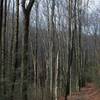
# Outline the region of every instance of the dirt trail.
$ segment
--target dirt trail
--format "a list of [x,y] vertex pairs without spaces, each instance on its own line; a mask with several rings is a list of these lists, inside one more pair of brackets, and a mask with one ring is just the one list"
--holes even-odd
[[[69,96],[68,95],[68,100],[100,100],[100,89],[96,88],[96,86],[92,83],[88,83],[85,87],[80,90],[80,92],[75,92],[71,94],[73,95]],[[64,97],[61,97],[57,100],[64,100]]]

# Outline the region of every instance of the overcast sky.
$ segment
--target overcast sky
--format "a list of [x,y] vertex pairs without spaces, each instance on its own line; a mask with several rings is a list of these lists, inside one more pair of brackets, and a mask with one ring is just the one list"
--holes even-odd
[[100,6],[100,0],[89,0],[89,7],[90,11],[93,11]]
[[90,0],[90,4],[93,6],[99,6],[100,4],[100,0]]

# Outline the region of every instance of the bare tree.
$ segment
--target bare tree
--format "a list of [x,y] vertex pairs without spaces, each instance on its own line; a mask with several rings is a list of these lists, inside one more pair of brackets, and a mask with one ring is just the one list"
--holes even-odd
[[0,45],[1,47],[1,43],[2,33],[2,27],[3,15],[3,0],[0,0]]
[[[2,48],[1,50],[2,42],[2,28],[3,16],[3,2],[5,1],[1,0],[0,1],[0,66],[2,63]],[[2,77],[2,72],[1,72],[0,77],[0,83],[1,95],[2,93],[2,79],[3,75]],[[0,70],[2,71],[2,67],[0,67]]]
[[23,65],[24,63],[23,68],[23,72],[22,73],[24,74],[22,75],[23,77],[22,93],[22,100],[27,100],[28,99],[27,96],[27,91],[28,79],[27,81],[28,75],[27,77],[28,73],[27,70],[28,72],[27,68],[28,70],[28,47],[29,33],[29,29],[30,15],[32,7],[35,1],[36,0],[30,0],[27,6],[26,5],[26,0],[22,0],[22,6],[24,17],[24,33],[25,31],[24,36],[24,48],[23,61]]
[[[17,74],[18,72],[17,71],[19,66],[18,65],[18,40],[19,26],[19,0],[17,0],[16,5],[16,31],[13,38],[14,38],[13,41],[13,54],[14,58],[13,71],[12,84],[11,90],[12,94],[11,92],[12,96],[11,94],[11,100],[14,100],[14,92],[16,80]],[[14,28],[13,31],[14,33]],[[13,18],[13,20],[14,20],[14,19]]]

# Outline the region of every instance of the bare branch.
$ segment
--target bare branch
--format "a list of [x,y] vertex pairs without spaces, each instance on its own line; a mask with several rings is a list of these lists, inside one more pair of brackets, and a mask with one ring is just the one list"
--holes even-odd
[[35,1],[36,0],[30,0],[26,8],[25,6],[26,0],[22,0],[22,7],[24,14],[28,13],[29,14]]

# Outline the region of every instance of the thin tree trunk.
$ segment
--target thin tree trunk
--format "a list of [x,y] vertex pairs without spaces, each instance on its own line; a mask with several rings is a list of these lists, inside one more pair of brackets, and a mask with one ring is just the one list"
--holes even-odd
[[4,78],[4,85],[3,83],[4,87],[4,95],[6,95],[6,78],[7,80],[6,71],[7,71],[6,68],[7,64],[6,66],[7,60],[6,52],[7,54],[6,46],[7,40],[6,42],[6,37],[7,33],[6,35],[7,22],[7,0],[5,0],[5,6],[4,4],[5,9],[4,16],[4,32],[3,30],[4,38],[3,36],[4,40],[4,45],[3,43],[4,49],[3,47],[4,51],[4,60],[3,58],[4,62],[3,61],[4,65],[4,72],[3,70]]
[[[17,75],[18,61],[18,40],[19,26],[19,0],[17,0],[16,5],[16,31],[14,35],[13,47],[13,51],[14,61],[12,68],[13,66],[13,74],[12,81],[11,94],[11,100],[14,100],[14,91],[16,80]],[[14,20],[14,19],[13,18],[13,20]],[[13,31],[14,31],[14,30],[13,29]]]
[[3,1],[5,0],[0,0],[0,46],[1,48],[1,44],[2,34],[2,28],[3,16]]
[[59,57],[59,52],[58,50],[56,59],[55,72],[55,87],[54,85],[55,89],[54,92],[55,90],[55,96],[54,94],[55,98],[54,100],[57,100],[58,96],[57,98],[57,91],[58,79],[58,65],[59,61],[58,63]]
[[[3,18],[3,1],[5,0],[0,0],[0,65],[3,65],[2,64],[2,30]],[[1,96],[3,91],[2,88],[3,76],[3,71],[2,66],[0,66],[0,72],[1,70],[0,77],[0,87],[1,91],[0,94]]]
[[22,80],[22,100],[27,100],[28,98],[27,90],[28,88],[28,48],[29,34],[29,29],[30,15],[31,10],[33,5],[35,1],[36,0],[30,0],[26,8],[26,0],[22,0],[22,7],[24,15],[24,46],[23,50],[24,48],[23,57],[23,68],[22,66],[23,70],[22,71],[24,72],[20,72],[24,75],[21,75],[23,79]]
[[72,46],[72,35],[71,28],[72,30],[71,25],[71,21],[72,9],[71,10],[72,6],[71,2],[72,4],[71,0],[69,0],[69,32],[68,45],[68,65],[67,78],[67,84],[66,89],[65,100],[67,100],[67,96],[69,95],[70,91],[70,74],[72,63],[72,57],[73,53]]
[[24,52],[23,57],[23,65],[24,63],[23,68],[24,66],[23,73],[23,79],[22,92],[22,100],[27,100],[28,99],[27,95],[27,91],[28,85],[27,87],[28,83],[28,71],[27,73],[28,69],[28,45],[29,33],[28,35],[29,31],[29,15],[25,15],[25,20],[24,18],[25,22],[25,27],[24,31],[25,29],[24,40],[24,50],[23,54]]

